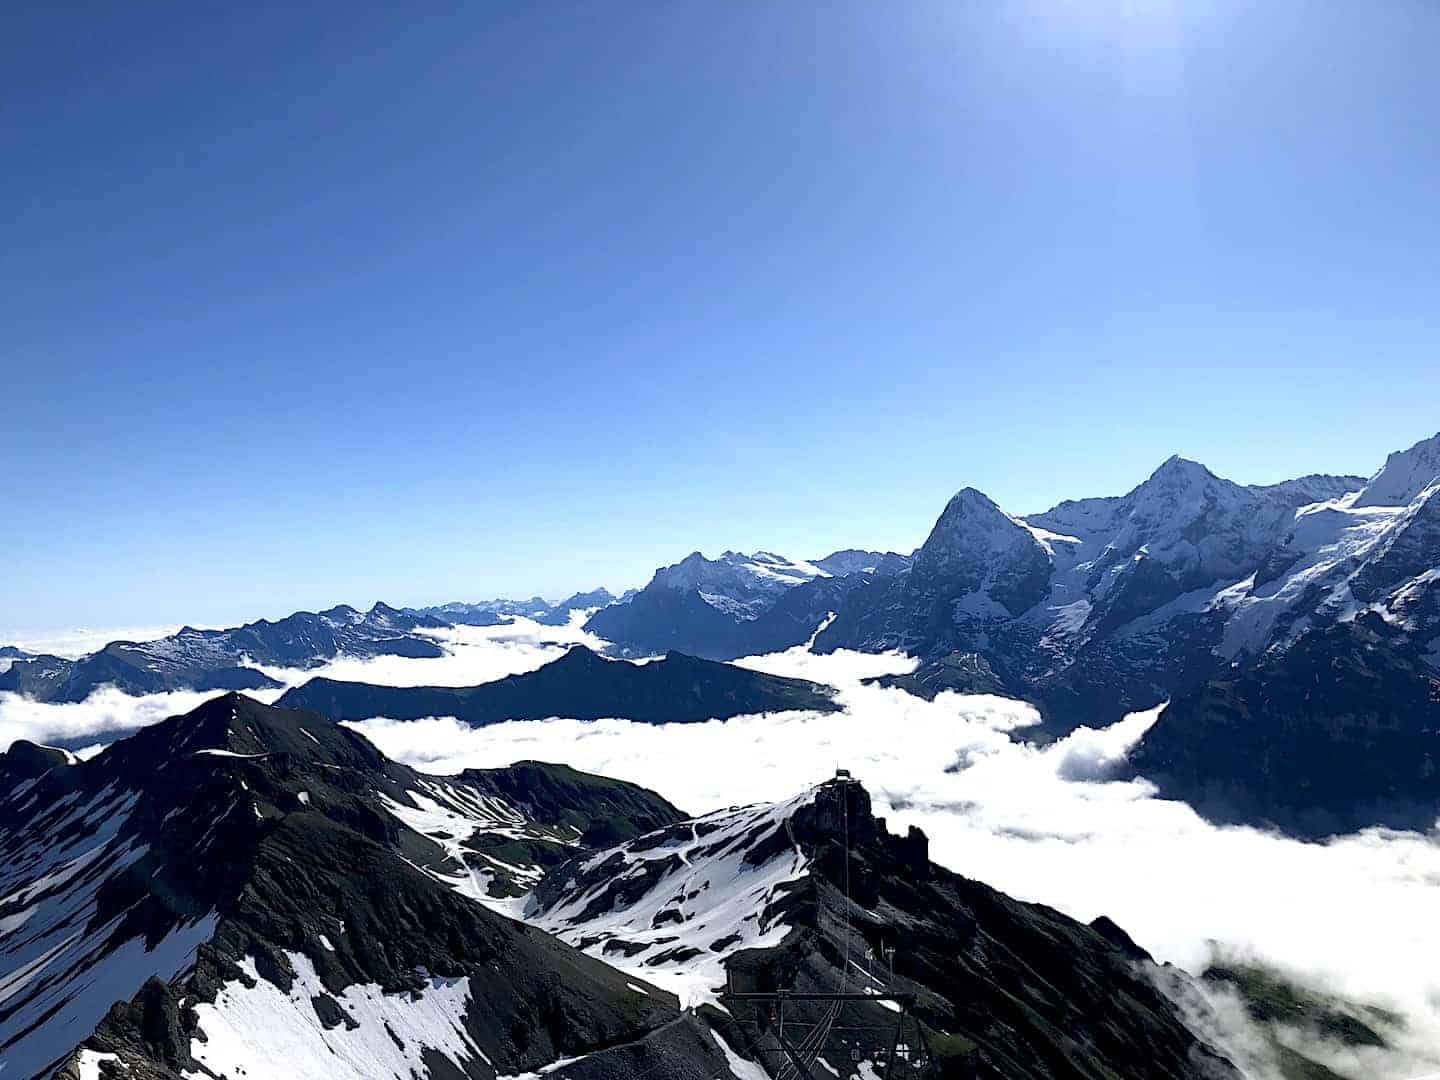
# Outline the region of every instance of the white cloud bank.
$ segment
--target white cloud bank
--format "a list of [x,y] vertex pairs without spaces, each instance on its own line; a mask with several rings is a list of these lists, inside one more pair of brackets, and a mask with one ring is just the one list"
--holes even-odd
[[149,641],[176,633],[182,627],[174,624],[104,628],[100,629],[79,628],[47,631],[0,630],[0,645],[12,645],[35,655],[53,655],[72,659],[94,652],[115,641]]
[[432,685],[455,686],[476,685],[537,668],[561,656],[572,644],[584,644],[598,650],[607,643],[582,629],[583,616],[564,626],[547,626],[519,616],[510,624],[486,627],[455,627],[422,632],[447,650],[443,658],[421,659],[387,656],[364,659],[343,656],[312,669],[283,668],[256,665],[269,676],[291,687],[317,677],[399,686]]
[[[915,823],[929,835],[934,860],[1022,899],[1045,902],[1085,921],[1106,913],[1158,957],[1198,973],[1216,950],[1271,964],[1300,981],[1396,1009],[1411,1019],[1403,1053],[1366,1056],[1356,1065],[1337,1050],[1331,1059],[1368,1079],[1412,1078],[1440,1068],[1440,837],[1374,830],[1322,844],[1302,843],[1256,829],[1212,827],[1183,804],[1157,799],[1148,783],[1103,781],[1157,715],[1142,712],[1104,730],[1082,729],[1046,748],[1027,747],[1009,735],[1037,718],[1029,706],[1002,698],[942,695],[933,702],[859,682],[865,677],[909,669],[905,658],[843,653],[824,657],[793,651],[739,662],[757,669],[818,679],[840,687],[844,713],[751,716],[691,725],[648,726],[620,720],[515,722],[474,730],[446,717],[406,723],[380,719],[354,724],[391,756],[432,772],[501,765],[525,758],[562,762],[651,786],[690,813],[754,801],[780,799],[844,766],[865,783],[893,831]],[[1246,1068],[1258,1080],[1269,1080],[1268,1058],[1258,1054]]]
[[4,750],[17,739],[24,738],[35,742],[78,745],[84,742],[107,742],[176,714],[188,711],[215,695],[188,691],[138,696],[129,695],[110,687],[104,687],[91,694],[84,702],[69,704],[38,703],[15,693],[0,693],[0,750]]
[[[435,631],[432,635],[446,650],[445,657],[433,659],[382,657],[367,659],[343,656],[312,669],[259,667],[283,685],[281,689],[250,692],[255,699],[272,703],[287,688],[319,676],[392,685],[474,685],[534,669],[559,657],[573,643],[584,643],[598,649],[605,643],[576,625],[554,627],[542,625],[528,619],[517,619],[510,625],[489,627],[458,627]],[[0,752],[18,738],[75,746],[87,742],[106,742],[168,717],[187,712],[215,694],[179,691],[133,696],[105,686],[80,703],[38,703],[16,694],[0,692]],[[105,643],[124,636],[121,630],[82,632]]]
[[[1102,731],[1082,729],[1042,750],[1013,740],[1010,734],[1036,720],[1033,708],[1004,698],[942,695],[931,703],[860,680],[914,667],[904,656],[844,653],[818,657],[800,649],[741,661],[747,667],[824,681],[839,687],[844,713],[752,716],[690,725],[649,726],[620,720],[515,722],[475,730],[446,717],[405,723],[378,719],[354,725],[390,756],[435,773],[529,758],[561,762],[650,786],[689,812],[786,797],[844,766],[864,781],[893,830],[915,823],[928,833],[935,861],[1021,898],[1045,902],[1085,921],[1106,913],[1159,958],[1198,972],[1214,950],[1267,962],[1308,983],[1400,1010],[1411,1020],[1405,1053],[1353,1062],[1337,1052],[1334,1061],[1365,1080],[1408,1080],[1440,1071],[1440,838],[1375,829],[1322,844],[1301,843],[1253,829],[1211,827],[1182,804],[1156,799],[1149,784],[1104,780],[1155,717],[1140,713]],[[551,628],[521,621],[509,627],[461,628],[438,635],[450,652],[441,660],[343,659],[311,671],[271,671],[288,684],[320,674],[394,684],[472,684],[539,667],[577,639],[598,646],[574,627]],[[0,747],[21,735],[38,740],[99,741],[193,707],[207,695],[177,693],[135,698],[103,690],[81,705],[38,705],[0,694]],[[1272,1080],[1262,1053],[1245,1066],[1255,1080]],[[1237,1019],[1225,1037],[1244,1039]]]

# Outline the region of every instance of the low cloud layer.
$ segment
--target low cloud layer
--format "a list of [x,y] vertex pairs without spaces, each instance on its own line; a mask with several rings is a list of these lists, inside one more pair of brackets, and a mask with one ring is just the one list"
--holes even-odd
[[83,702],[71,704],[42,704],[13,693],[0,693],[0,750],[6,749],[14,741],[22,738],[41,743],[80,747],[95,743],[108,742],[176,714],[188,711],[214,695],[210,693],[178,692],[139,696],[132,696],[109,687],[99,689]]
[[[690,725],[649,726],[620,720],[515,722],[475,730],[446,717],[405,723],[379,719],[353,725],[392,757],[436,773],[530,758],[561,762],[645,784],[690,812],[787,796],[843,766],[864,781],[894,830],[914,823],[928,832],[935,860],[1023,899],[1045,902],[1085,921],[1107,913],[1160,959],[1199,972],[1215,953],[1267,964],[1302,982],[1401,1011],[1409,1019],[1399,1053],[1376,1055],[1308,1045],[1345,1074],[1379,1080],[1403,1080],[1440,1073],[1440,874],[1440,836],[1373,830],[1321,844],[1301,843],[1249,828],[1215,828],[1178,803],[1158,799],[1145,782],[1108,780],[1156,714],[1137,714],[1105,730],[1082,729],[1046,748],[1029,747],[1013,737],[1038,718],[1031,706],[1001,698],[942,695],[932,703],[861,680],[914,667],[904,656],[845,653],[818,657],[801,649],[740,661],[747,667],[827,682],[840,690],[843,713],[754,716]],[[575,628],[552,628],[522,621],[511,627],[462,628],[440,635],[450,653],[443,660],[343,659],[316,670],[270,672],[290,684],[319,674],[393,684],[472,684],[539,667],[585,635]],[[0,694],[0,747],[21,735],[42,741],[99,742],[192,707],[206,695],[168,694],[138,698],[103,690],[81,705],[38,705]],[[1261,1034],[1223,991],[1211,990],[1196,1006],[1220,1025],[1216,1032],[1256,1080],[1276,1080]]]
[[148,641],[170,635],[181,629],[178,624],[116,627],[98,629],[76,628],[71,630],[35,632],[20,630],[0,630],[0,645],[12,645],[36,655],[54,655],[72,659],[94,652],[115,641]]
[[[252,692],[251,696],[268,703],[277,699],[284,689],[319,676],[392,685],[473,685],[534,669],[561,656],[572,643],[585,643],[599,649],[604,643],[576,626],[550,627],[522,618],[507,626],[449,628],[432,634],[448,652],[443,658],[429,659],[341,657],[313,669],[262,667],[263,671],[284,684],[279,690]],[[111,741],[143,726],[190,710],[214,694],[180,691],[134,696],[104,687],[79,704],[41,704],[12,693],[0,693],[0,751],[19,738],[74,747]],[[86,632],[107,642],[116,639],[120,631]]]
[[[1085,921],[1107,913],[1158,957],[1198,973],[1217,951],[1273,966],[1297,981],[1400,1010],[1411,1024],[1400,1053],[1355,1055],[1330,1047],[1332,1059],[1358,1077],[1405,1080],[1440,1070],[1440,919],[1440,841],[1415,834],[1374,830],[1322,844],[1301,843],[1255,829],[1213,827],[1181,803],[1157,799],[1145,781],[1106,781],[1157,714],[1141,713],[1105,730],[1082,729],[1042,750],[1015,741],[1010,734],[1037,719],[1031,707],[1007,699],[942,695],[931,704],[896,690],[863,685],[861,678],[908,669],[905,658],[844,653],[822,657],[796,651],[740,661],[747,666],[839,685],[846,712],[837,715],[789,714],[656,727],[615,720],[587,723],[562,719],[470,729],[449,718],[405,723],[378,719],[355,725],[390,755],[435,773],[506,764],[523,757],[562,762],[651,786],[688,811],[783,797],[845,766],[863,780],[895,830],[914,823],[928,832],[935,860],[1023,899],[1045,902]],[[1224,1016],[1230,1039],[1260,1038],[1232,1008]],[[1271,1080],[1269,1058],[1256,1054],[1246,1069],[1258,1080]]]
[[317,677],[399,686],[430,685],[459,686],[475,685],[535,669],[561,656],[572,644],[585,644],[597,650],[605,646],[605,641],[583,630],[578,620],[567,626],[546,626],[525,618],[517,618],[510,624],[487,627],[456,627],[426,632],[447,650],[443,658],[421,659],[387,656],[365,659],[342,656],[315,669],[280,668],[258,665],[265,673],[289,686]]

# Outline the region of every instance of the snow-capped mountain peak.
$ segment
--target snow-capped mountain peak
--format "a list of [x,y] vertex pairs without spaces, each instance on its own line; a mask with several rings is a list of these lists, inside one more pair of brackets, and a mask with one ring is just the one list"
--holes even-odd
[[1173,453],[1149,477],[1145,484],[1162,484],[1168,486],[1177,486],[1188,487],[1220,479],[1203,464]]
[[1035,543],[1035,538],[1029,529],[1006,513],[984,493],[972,487],[965,487],[950,499],[925,542],[916,554],[916,566],[927,568],[957,551],[980,549],[994,552],[1028,547]]
[[968,486],[951,498],[921,548],[916,552],[909,577],[912,588],[945,598],[955,608],[955,617],[1009,618],[1018,615],[1043,597],[1051,572],[1054,550],[1032,527],[1005,513],[984,493]]
[[1352,504],[1360,507],[1408,505],[1440,477],[1440,432],[1404,450],[1391,453],[1382,467],[1368,482]]

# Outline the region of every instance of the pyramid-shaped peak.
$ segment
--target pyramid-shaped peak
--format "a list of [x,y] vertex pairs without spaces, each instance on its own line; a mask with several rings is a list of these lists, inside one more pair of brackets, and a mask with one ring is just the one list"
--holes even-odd
[[1203,492],[1222,488],[1239,493],[1243,491],[1240,486],[1217,476],[1203,464],[1177,455],[1172,455],[1151,473],[1149,477],[1130,492],[1126,497],[1133,510],[1156,503],[1168,506],[1176,500],[1187,501],[1199,498]]
[[988,560],[997,557],[1024,562],[1033,560],[1037,565],[1048,560],[1046,552],[1029,529],[1004,512],[989,496],[972,487],[966,487],[952,497],[915,557],[915,565],[922,573],[954,571],[958,560],[973,571],[975,588],[988,573]]
[[959,531],[968,534],[978,531],[1007,536],[1013,533],[1030,534],[985,493],[973,487],[967,487],[960,490],[950,499],[931,533],[932,540],[939,534],[945,534]]
[[183,758],[201,756],[217,760],[254,759],[283,754],[293,760],[355,768],[377,768],[384,762],[377,750],[362,737],[312,712],[269,706],[235,691],[208,700],[189,712],[168,719],[115,744],[100,757],[116,754],[160,767]]
[[978,515],[1004,517],[1004,513],[990,497],[978,489],[968,486],[958,491],[948,502],[942,516],[942,520],[947,517]]
[[1173,453],[1151,474],[1150,481],[1163,481],[1202,482],[1208,479],[1217,479],[1213,473],[1203,464]]

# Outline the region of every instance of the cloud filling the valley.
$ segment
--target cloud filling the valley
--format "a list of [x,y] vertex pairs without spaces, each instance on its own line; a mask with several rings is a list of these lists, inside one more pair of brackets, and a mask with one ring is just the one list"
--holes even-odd
[[[246,692],[257,700],[270,704],[288,688],[319,676],[392,685],[473,685],[536,669],[562,655],[572,644],[583,643],[599,649],[605,643],[580,628],[578,621],[566,626],[547,626],[519,617],[510,624],[486,627],[453,627],[427,632],[447,650],[442,658],[421,659],[387,656],[364,658],[341,656],[311,669],[262,666],[261,670],[283,684],[280,689]],[[0,752],[19,738],[74,747],[111,741],[137,729],[194,708],[215,694],[190,691],[173,691],[134,696],[109,687],[101,687],[80,703],[41,703],[12,692],[0,692]],[[100,644],[117,639],[117,631],[92,633]]]
[[[1354,1060],[1336,1047],[1318,1049],[1354,1074],[1400,1080],[1440,1070],[1440,919],[1440,836],[1372,829],[1323,843],[1301,843],[1263,830],[1209,825],[1182,803],[1158,799],[1147,782],[1109,779],[1158,712],[1139,713],[1103,730],[1082,728],[1046,747],[1031,746],[1020,738],[1039,717],[1030,705],[1000,697],[941,695],[931,702],[862,680],[912,670],[915,662],[899,654],[812,654],[803,647],[738,662],[753,669],[813,679],[837,687],[844,712],[741,716],[729,721],[653,726],[621,720],[511,722],[473,730],[449,717],[407,722],[377,719],[351,724],[392,757],[433,773],[502,765],[526,758],[561,762],[650,786],[690,813],[786,797],[847,767],[866,785],[894,831],[916,824],[929,835],[934,860],[1022,899],[1044,902],[1084,921],[1108,914],[1160,960],[1199,972],[1215,955],[1264,962],[1309,985],[1400,1010],[1411,1026],[1397,1037],[1403,1052]],[[573,643],[602,644],[575,626],[554,628],[519,619],[512,625],[437,632],[448,653],[443,659],[343,658],[311,670],[266,669],[289,686],[319,675],[401,685],[471,685],[539,667]],[[105,688],[79,704],[42,704],[0,693],[0,748],[18,737],[82,746],[109,740],[197,705],[211,695],[181,692],[133,697]],[[1211,987],[1204,1005],[1234,1055],[1251,1054],[1245,1072],[1256,1080],[1273,1080],[1263,1049],[1237,1006]],[[253,695],[272,702],[281,690]]]
[[[1440,837],[1375,829],[1321,843],[1305,843],[1250,827],[1215,827],[1178,802],[1159,799],[1145,780],[1106,780],[1159,713],[1150,709],[1103,730],[1082,728],[1046,747],[1035,747],[1011,737],[1039,718],[1031,706],[1003,698],[942,694],[933,703],[861,680],[914,667],[904,656],[843,653],[822,656],[797,649],[738,662],[758,670],[810,678],[839,687],[843,713],[748,716],[700,724],[652,726],[622,720],[513,722],[474,730],[449,718],[402,722],[379,719],[353,724],[391,756],[433,773],[505,764],[524,758],[555,761],[645,784],[693,814],[746,802],[781,799],[846,767],[864,782],[894,831],[916,824],[929,835],[934,860],[1022,899],[1044,902],[1084,921],[1108,914],[1161,960],[1198,972],[1217,956],[1267,964],[1300,983],[1396,1009],[1409,1018],[1409,1031],[1394,1033],[1400,1052],[1356,1054],[1323,1045],[1319,1051],[1374,1078],[1410,1078],[1440,1067],[1440,920]],[[1255,1051],[1246,1072],[1257,1080],[1270,1080],[1270,1059]],[[1246,1021],[1232,1009],[1224,1024],[1228,1040],[1246,1039]],[[1222,990],[1206,990],[1211,1008],[1226,1006]]]

